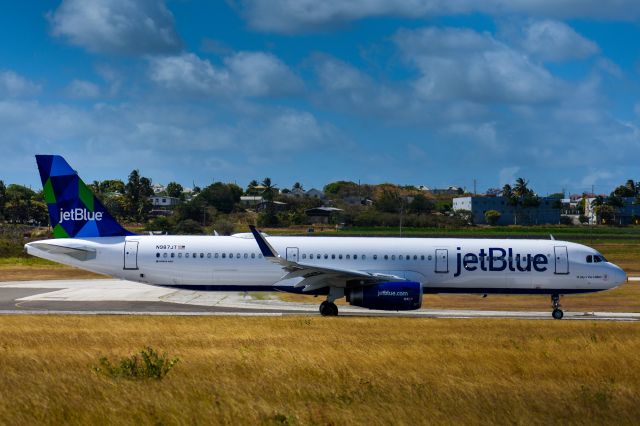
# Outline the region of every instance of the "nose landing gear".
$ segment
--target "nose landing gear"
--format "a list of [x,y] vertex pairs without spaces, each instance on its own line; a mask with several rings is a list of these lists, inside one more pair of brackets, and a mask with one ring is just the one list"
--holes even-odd
[[552,312],[552,316],[553,318],[558,320],[562,319],[564,314],[561,308],[559,301],[560,296],[557,294],[552,294],[551,297],[553,311]]

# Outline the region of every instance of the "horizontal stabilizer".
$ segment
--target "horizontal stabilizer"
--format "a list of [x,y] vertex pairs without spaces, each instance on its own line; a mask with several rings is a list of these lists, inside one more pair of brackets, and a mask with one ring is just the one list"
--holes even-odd
[[96,257],[96,250],[92,248],[78,247],[69,247],[43,243],[34,242],[29,244],[29,246],[49,253],[58,255],[60,254],[69,256],[75,259],[81,261],[85,261],[97,258]]

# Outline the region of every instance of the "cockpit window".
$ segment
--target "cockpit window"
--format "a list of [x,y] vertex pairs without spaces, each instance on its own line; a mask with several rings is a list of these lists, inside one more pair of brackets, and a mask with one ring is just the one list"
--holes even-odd
[[588,255],[586,258],[586,262],[589,263],[596,263],[607,262],[607,260],[601,255]]
[[586,260],[587,263],[592,263],[593,261],[593,256],[591,255],[587,255]]

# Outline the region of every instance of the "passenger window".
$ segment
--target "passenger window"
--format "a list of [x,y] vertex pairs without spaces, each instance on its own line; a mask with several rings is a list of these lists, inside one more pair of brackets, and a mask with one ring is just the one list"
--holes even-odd
[[312,253],[311,255],[310,253],[309,258],[309,259],[313,259],[314,258]]
[[353,257],[354,260],[357,260],[358,259],[358,255],[356,254],[354,254]]
[[233,253],[230,253],[229,256],[230,259],[234,258],[233,257]]
[[343,255],[341,254],[337,257],[340,259],[344,258],[343,257]]
[[156,253],[156,257],[159,258],[160,258],[161,254],[160,256],[160,253]]
[[163,258],[167,258],[167,253],[163,253]]
[[345,256],[346,260],[349,260],[350,259],[350,255],[348,254]]
[[236,256],[236,258],[240,259],[241,258],[241,254],[239,253],[237,253]]
[[[361,257],[363,261],[364,260],[366,259],[366,255],[362,255]],[[375,259],[375,256],[374,257]]]
[[425,261],[423,260],[425,260],[425,256],[423,255],[421,255],[421,260]]
[[388,255],[384,255],[384,260],[388,260]]
[[252,253],[251,256],[252,259],[256,258],[255,257],[255,253]]
[[396,258],[395,254],[394,256],[393,254],[391,257],[391,260],[395,260]]
[[182,258],[182,253],[178,253],[178,258]]
[[244,255],[244,259],[248,259],[248,255],[246,252]]
[[258,254],[258,258],[262,258],[263,257],[262,254]]
[[333,259],[335,259],[335,254],[332,254],[331,257]]
[[416,255],[414,255],[413,260],[417,260],[418,258],[418,256]]
[[201,259],[204,258],[204,253],[200,253],[200,257]]
[[403,255],[399,255],[399,260],[403,260]]
[[198,257],[197,256],[197,253],[193,253],[192,256],[194,258]]
[[410,260],[411,258],[411,256],[410,255],[406,255],[406,260]]
[[[376,260],[377,260],[377,255],[373,255],[373,259]],[[364,259],[364,256],[363,257]]]
[[216,259],[219,258],[219,253],[215,253],[214,256]]
[[189,258],[190,256],[190,254],[189,253],[185,253],[185,258]]
[[302,254],[302,259],[306,259],[306,254]]
[[324,259],[328,259],[328,254],[325,254],[324,257]]
[[592,263],[593,261],[593,257],[592,255],[588,255],[586,258],[586,262],[588,263]]
[[224,260],[226,257],[226,253],[222,253],[222,255],[221,255]]
[[175,257],[175,253],[172,252],[170,255],[171,258],[174,258]]
[[211,258],[212,256],[212,254],[211,253],[207,253],[207,258]]

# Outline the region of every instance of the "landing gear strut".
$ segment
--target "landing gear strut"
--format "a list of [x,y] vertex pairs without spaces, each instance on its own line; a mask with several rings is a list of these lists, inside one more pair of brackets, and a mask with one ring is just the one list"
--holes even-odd
[[329,293],[326,301],[321,302],[319,309],[321,316],[338,316],[338,309],[334,302],[336,300],[344,296],[344,288],[338,287],[330,287]]
[[557,294],[552,294],[551,297],[553,311],[552,312],[552,316],[553,318],[558,320],[562,319],[564,314],[561,308],[559,301],[560,296]]

